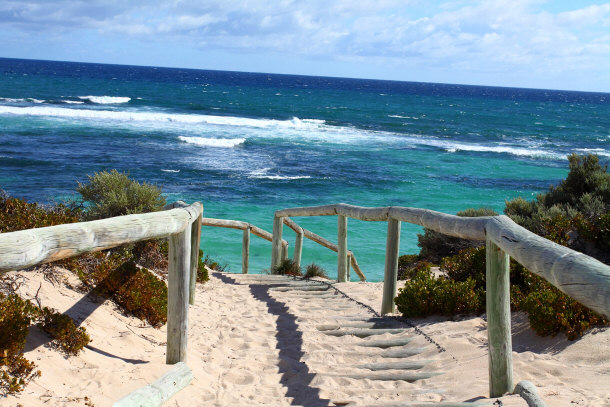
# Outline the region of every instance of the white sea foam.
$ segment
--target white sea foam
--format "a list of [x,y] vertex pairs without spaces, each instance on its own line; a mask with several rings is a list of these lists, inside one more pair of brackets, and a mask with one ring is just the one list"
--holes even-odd
[[80,96],[77,98],[84,100],[88,100],[93,103],[98,104],[117,104],[128,103],[131,99],[130,97],[126,97],[104,96]]
[[179,171],[181,170],[165,169],[161,169],[162,172],[177,173],[181,172]]
[[60,101],[63,103],[70,104],[83,104],[86,102],[81,101],[65,100]]
[[195,137],[179,136],[178,139],[187,143],[202,146],[214,147],[229,148],[234,147],[245,142],[246,138],[228,139],[207,138],[203,137]]
[[312,177],[308,176],[291,176],[271,175],[263,175],[259,176],[249,176],[249,178],[263,179],[276,180],[290,180],[305,179],[309,179]]
[[268,172],[272,168],[261,168],[263,169],[254,170],[248,173],[248,178],[257,179],[281,180],[287,180],[308,179],[312,176],[291,176],[273,175],[269,175]]
[[[472,144],[430,136],[408,135],[359,129],[352,127],[327,125],[324,120],[293,118],[289,120],[259,119],[241,117],[169,113],[162,111],[122,110],[116,111],[76,108],[42,105],[23,107],[0,105],[0,114],[7,114],[23,116],[46,116],[52,118],[66,118],[96,121],[96,125],[119,127],[123,126],[141,128],[148,127],[154,130],[163,130],[181,132],[179,139],[184,142],[202,146],[231,148],[243,143],[247,139],[284,139],[294,143],[312,142],[355,145],[360,144],[390,144],[402,146],[431,146],[451,152],[466,151],[483,152],[555,159],[565,159],[565,152],[560,152],[535,145],[490,143],[484,144]],[[600,155],[608,155],[607,151],[601,151]]]
[[471,144],[435,139],[413,138],[414,142],[418,144],[441,148],[448,152],[454,153],[460,151],[486,152],[495,153],[501,153],[515,155],[519,156],[538,157],[556,159],[564,159],[564,154],[532,147],[527,148],[505,145],[493,145]]
[[599,156],[601,156],[610,157],[610,151],[602,149],[603,148],[582,148],[580,149],[576,149],[576,151],[587,154],[595,154]]
[[11,103],[21,103],[28,102],[40,104],[45,102],[45,100],[43,100],[32,98],[8,98],[0,97],[0,102]]

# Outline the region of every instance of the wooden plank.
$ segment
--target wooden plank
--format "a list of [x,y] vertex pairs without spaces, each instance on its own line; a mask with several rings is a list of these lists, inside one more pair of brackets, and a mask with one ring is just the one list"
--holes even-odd
[[338,282],[347,282],[348,265],[347,244],[347,217],[338,214],[337,218],[338,230],[337,259],[338,257],[337,264],[338,267],[337,272],[337,278]]
[[566,294],[606,317],[610,319],[610,267],[588,256],[555,243],[536,235],[521,227],[505,216],[498,216],[490,219],[486,227],[489,238],[515,260],[534,273],[544,278]]
[[167,341],[166,364],[173,364],[186,361],[187,343],[188,314],[190,269],[191,233],[191,227],[189,224],[183,231],[170,236],[169,241],[168,290],[167,331]]
[[189,287],[189,304],[194,305],[195,301],[195,294],[197,275],[199,255],[201,234],[202,220],[202,213],[193,223],[191,227],[191,257]]
[[249,227],[249,225],[247,222],[231,220],[224,219],[208,218],[202,218],[202,224],[205,226],[219,227],[230,228],[236,229],[243,230]]
[[547,407],[547,405],[541,397],[540,397],[534,384],[527,380],[523,380],[517,384],[514,390],[513,394],[518,394],[525,400],[529,407]]
[[358,276],[361,281],[366,281],[366,277],[365,276],[361,270],[354,254],[350,252],[351,253],[350,257],[351,261],[351,265],[353,269]]
[[282,245],[283,219],[282,217],[275,216],[273,222],[272,247],[271,259],[271,263],[270,270],[272,271],[281,264],[281,260],[282,250]]
[[487,326],[489,350],[488,354],[489,364],[489,377],[490,397],[498,397],[513,390],[512,350],[510,304],[509,256],[492,241],[488,239],[486,243],[486,298]]
[[179,362],[173,366],[171,370],[154,382],[135,391],[125,396],[113,404],[113,407],[158,407],[162,405],[178,392],[190,384],[193,378],[192,370],[183,362]]
[[243,229],[242,246],[242,274],[248,274],[249,264],[249,259],[250,237],[250,228]]
[[400,233],[401,222],[395,219],[391,218],[388,221],[388,228],[386,244],[386,255],[384,279],[383,294],[381,309],[381,313],[382,315],[395,312],[394,298],[396,297],[397,289],[397,275],[399,251]]
[[55,261],[79,255],[85,253],[98,251],[143,240],[163,238],[182,231],[198,217],[202,209],[202,205],[198,202],[187,207],[149,213],[129,215],[87,222],[59,225],[0,234],[0,272],[21,269],[43,263]]

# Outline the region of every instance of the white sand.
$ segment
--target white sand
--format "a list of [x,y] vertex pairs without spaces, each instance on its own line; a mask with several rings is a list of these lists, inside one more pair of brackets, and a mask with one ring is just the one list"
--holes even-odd
[[[358,346],[367,340],[351,336],[337,337],[326,335],[315,327],[321,325],[344,324],[347,317],[369,318],[373,315],[363,307],[340,296],[317,297],[301,292],[282,292],[254,284],[257,276],[211,273],[211,281],[197,288],[197,304],[190,308],[188,362],[195,380],[166,404],[170,406],[335,405],[368,405],[409,402],[462,401],[496,401],[488,398],[486,324],[484,318],[471,318],[455,321],[433,318],[415,321],[421,330],[446,351],[442,352],[412,329],[398,335],[384,334],[383,338],[413,336],[413,341],[404,348],[428,347],[423,353],[403,359],[379,358],[383,350]],[[0,406],[85,406],[85,395],[95,407],[108,406],[126,394],[157,379],[170,368],[165,364],[165,328],[155,329],[134,318],[123,316],[110,302],[98,303],[69,287],[79,285],[78,279],[68,272],[57,271],[55,283],[37,271],[22,273],[28,280],[21,290],[25,298],[34,296],[39,287],[42,304],[64,311],[82,323],[92,338],[91,345],[77,356],[67,359],[47,346],[48,336],[32,326],[26,349],[26,358],[34,361],[43,373],[20,394],[0,399]],[[532,380],[549,406],[610,406],[610,329],[594,330],[578,341],[567,341],[565,337],[541,338],[532,333],[522,314],[513,317],[514,380]],[[345,376],[372,372],[356,366],[376,362],[402,361],[433,361],[417,372],[445,372],[441,375],[409,383],[404,381],[379,381]],[[336,286],[354,298],[380,311],[382,283],[343,283]],[[519,396],[501,397],[504,406],[527,406]]]

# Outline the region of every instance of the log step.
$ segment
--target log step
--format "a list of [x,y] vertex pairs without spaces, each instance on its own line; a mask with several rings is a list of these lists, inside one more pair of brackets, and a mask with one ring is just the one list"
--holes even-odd
[[332,324],[318,325],[316,328],[321,331],[331,330],[345,328],[369,328],[373,329],[388,328],[394,328],[396,329],[401,328],[405,329],[402,325],[393,321],[368,322],[366,321],[345,321],[347,322],[336,324]]
[[429,378],[443,374],[442,372],[421,372],[399,371],[372,371],[374,372],[360,373],[351,373],[339,375],[342,377],[357,379],[363,379],[383,381],[399,381],[414,382],[418,380],[429,379]]
[[374,404],[363,406],[361,407],[466,407],[489,406],[494,404],[491,402],[440,402],[436,403],[402,403],[380,404]]
[[375,335],[380,335],[388,333],[391,334],[398,334],[406,331],[406,328],[383,329],[363,328],[349,328],[345,329],[341,329],[322,331],[324,334],[332,336],[346,336],[350,335],[355,336],[362,338]]
[[401,338],[383,339],[371,340],[363,342],[357,344],[358,346],[369,347],[387,348],[394,347],[402,346],[406,345],[414,339],[411,337],[403,337]]
[[270,291],[278,291],[282,292],[295,291],[328,291],[329,287],[327,286],[313,286],[309,287],[302,285],[304,286],[296,286],[288,287],[290,286],[278,287],[274,287],[270,288]]
[[397,362],[377,363],[370,363],[359,365],[356,367],[373,371],[392,370],[417,370],[432,362],[429,360],[423,360],[421,361],[401,361]]
[[390,349],[378,355],[381,357],[386,358],[401,358],[408,357],[423,353],[426,349],[425,347],[411,348],[407,348],[401,349]]

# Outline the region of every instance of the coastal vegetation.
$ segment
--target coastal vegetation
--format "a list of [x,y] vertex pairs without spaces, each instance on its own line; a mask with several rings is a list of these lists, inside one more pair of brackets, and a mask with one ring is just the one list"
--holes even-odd
[[[568,156],[570,170],[566,179],[556,186],[551,186],[548,192],[539,194],[533,202],[518,198],[506,202],[504,213],[521,226],[554,242],[585,253],[610,265],[610,174],[607,167],[601,165],[596,155],[573,155]],[[471,243],[426,230],[418,239],[421,250],[418,255],[403,255],[399,260],[399,277],[408,279],[395,300],[399,311],[406,317],[423,317],[434,314],[453,316],[464,314],[477,314],[485,311],[485,246],[481,243]],[[554,335],[562,331],[570,339],[577,339],[590,327],[607,325],[608,321],[563,293],[545,280],[532,273],[513,260],[510,267],[511,293],[511,309],[527,312],[532,329],[540,335]],[[461,216],[480,216],[493,215],[493,211],[471,209],[457,214]],[[438,264],[441,275],[436,278],[431,271],[432,264]],[[442,257],[435,253],[443,253]]]
[[[167,287],[163,279],[167,272],[168,241],[163,239],[146,241],[64,260],[52,264],[62,266],[75,273],[81,281],[83,290],[112,300],[126,313],[141,319],[154,327],[162,326],[167,320]],[[128,214],[161,210],[166,203],[159,187],[130,179],[127,174],[113,170],[88,176],[88,182],[78,184],[77,191],[82,195],[82,201],[65,205],[46,206],[12,197],[2,191],[0,195],[0,233],[97,219]],[[76,355],[90,340],[85,328],[79,327],[71,317],[42,305],[36,296],[35,301],[23,299],[18,295],[19,281],[5,274],[0,276],[0,395],[20,392],[28,382],[42,373],[36,369],[35,363],[26,359],[23,354],[29,326],[34,323],[53,338],[52,345],[68,356]],[[205,265],[223,269],[200,250],[198,262],[197,282],[205,282],[209,279]]]

